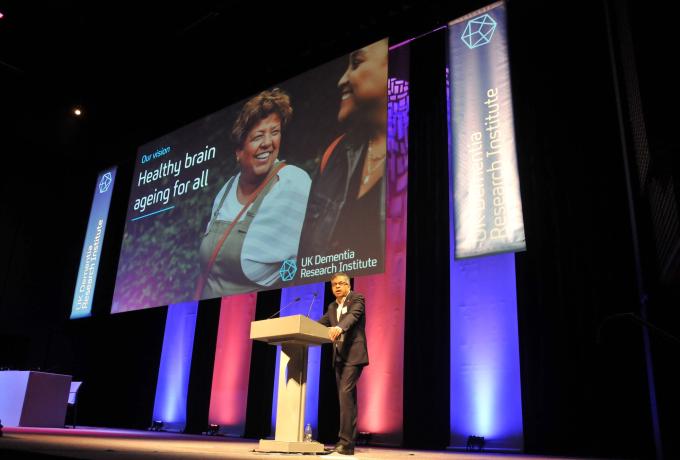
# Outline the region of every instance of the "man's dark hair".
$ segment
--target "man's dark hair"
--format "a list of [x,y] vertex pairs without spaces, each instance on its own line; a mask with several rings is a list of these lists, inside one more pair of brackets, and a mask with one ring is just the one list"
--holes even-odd
[[349,283],[350,279],[350,278],[348,274],[344,272],[337,272],[333,274],[330,280],[331,282],[335,279],[339,277],[345,277]]

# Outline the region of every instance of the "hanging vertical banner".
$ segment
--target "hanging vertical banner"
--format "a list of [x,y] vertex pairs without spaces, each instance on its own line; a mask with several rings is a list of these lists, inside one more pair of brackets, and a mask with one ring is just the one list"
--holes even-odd
[[72,306],[71,319],[90,316],[92,305],[92,296],[94,291],[97,275],[100,255],[104,237],[116,172],[117,167],[100,172],[97,180],[86,233]]
[[451,22],[449,26],[449,63],[451,82],[451,109],[454,191],[455,258],[463,258],[495,253],[523,251],[526,247],[517,166],[506,29],[506,8],[502,1]]

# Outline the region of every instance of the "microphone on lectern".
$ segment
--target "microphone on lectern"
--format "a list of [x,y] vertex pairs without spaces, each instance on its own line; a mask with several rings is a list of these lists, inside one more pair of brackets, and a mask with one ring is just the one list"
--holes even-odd
[[279,309],[279,310],[269,317],[266,319],[271,319],[294,303],[299,301],[301,298],[299,297],[297,297],[291,301],[283,307]]
[[311,313],[312,308],[315,300],[317,296],[317,292],[314,292],[312,300],[309,306],[308,312],[306,316],[309,318]]

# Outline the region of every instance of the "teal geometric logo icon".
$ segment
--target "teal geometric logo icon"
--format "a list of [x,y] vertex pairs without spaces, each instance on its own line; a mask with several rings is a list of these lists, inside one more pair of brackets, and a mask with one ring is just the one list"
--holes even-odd
[[287,259],[289,260],[284,260],[279,271],[281,280],[285,282],[293,280],[295,275],[297,271],[297,264],[295,259]]
[[470,50],[487,44],[490,42],[496,28],[497,23],[490,15],[485,14],[476,18],[469,20],[463,33],[461,39],[468,47]]
[[101,193],[105,193],[109,188],[112,182],[112,176],[110,172],[106,172],[102,177],[98,186],[99,188],[99,192]]

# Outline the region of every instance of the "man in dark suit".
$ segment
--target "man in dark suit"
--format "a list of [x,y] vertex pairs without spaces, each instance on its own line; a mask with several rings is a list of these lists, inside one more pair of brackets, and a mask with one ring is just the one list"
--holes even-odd
[[326,312],[319,322],[329,328],[329,337],[333,343],[333,364],[335,371],[339,398],[340,412],[340,420],[339,439],[334,451],[342,454],[353,455],[357,431],[357,398],[356,385],[364,366],[368,365],[368,356],[365,331],[365,302],[362,294],[350,291],[349,277],[346,273],[338,272],[331,278],[332,290],[336,298],[334,302],[330,303]]

